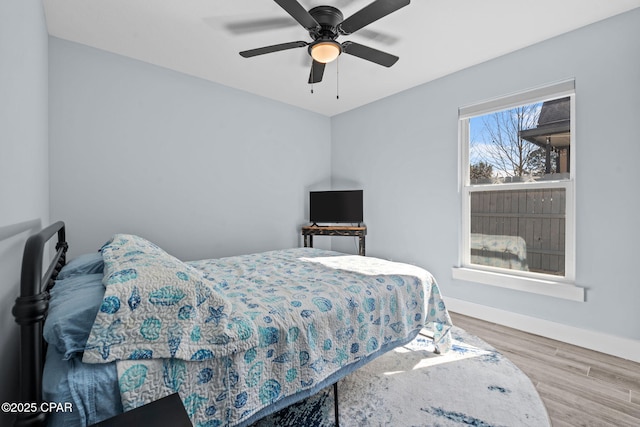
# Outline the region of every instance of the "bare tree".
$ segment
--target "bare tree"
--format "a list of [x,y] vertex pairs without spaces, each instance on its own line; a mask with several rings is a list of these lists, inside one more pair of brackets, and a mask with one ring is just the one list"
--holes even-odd
[[474,160],[478,163],[491,164],[497,175],[507,177],[520,176],[533,174],[539,169],[540,155],[539,147],[519,137],[519,131],[536,127],[540,111],[541,104],[532,104],[493,113],[480,117],[481,127],[475,134],[477,139],[470,142],[472,150],[475,148]]

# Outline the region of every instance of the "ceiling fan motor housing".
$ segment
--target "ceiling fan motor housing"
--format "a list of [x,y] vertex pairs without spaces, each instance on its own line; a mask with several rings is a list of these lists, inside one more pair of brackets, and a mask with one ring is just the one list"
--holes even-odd
[[309,14],[320,24],[320,30],[312,31],[310,33],[311,37],[315,40],[320,38],[333,40],[339,36],[337,27],[343,20],[343,14],[337,8],[330,6],[318,6],[309,10]]

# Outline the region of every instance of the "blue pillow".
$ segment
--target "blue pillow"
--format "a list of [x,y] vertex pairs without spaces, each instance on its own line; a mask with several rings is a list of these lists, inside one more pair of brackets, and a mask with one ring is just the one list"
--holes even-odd
[[103,298],[105,289],[102,283],[103,273],[96,274],[72,275],[62,280],[57,280],[55,286],[50,290],[49,312],[43,328],[43,335],[46,341],[62,354],[66,361],[78,353],[82,353]]
[[96,252],[94,253],[84,254],[77,257],[68,262],[61,270],[57,277],[58,280],[63,280],[73,276],[98,273],[103,273],[104,265],[102,254],[101,252]]

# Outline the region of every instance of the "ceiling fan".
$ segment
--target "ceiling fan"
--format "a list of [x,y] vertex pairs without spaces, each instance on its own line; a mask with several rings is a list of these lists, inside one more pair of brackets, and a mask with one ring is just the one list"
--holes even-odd
[[309,32],[313,42],[296,41],[257,48],[240,52],[241,56],[245,58],[296,48],[308,46],[308,51],[313,60],[308,83],[320,83],[322,79],[326,63],[333,61],[343,52],[375,63],[389,68],[396,63],[399,57],[364,45],[349,41],[340,43],[335,40],[340,36],[352,34],[375,21],[394,12],[410,3],[410,0],[376,0],[344,20],[341,10],[331,6],[317,6],[308,11],[296,0],[273,0]]

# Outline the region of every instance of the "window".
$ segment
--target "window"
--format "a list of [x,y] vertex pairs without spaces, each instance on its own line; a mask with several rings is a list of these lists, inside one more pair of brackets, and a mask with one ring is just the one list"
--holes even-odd
[[460,267],[454,269],[454,277],[478,282],[584,301],[584,291],[574,285],[575,261],[574,251],[575,119],[574,81],[572,80],[462,108],[459,113],[460,131],[462,214],[462,241],[460,247]]

